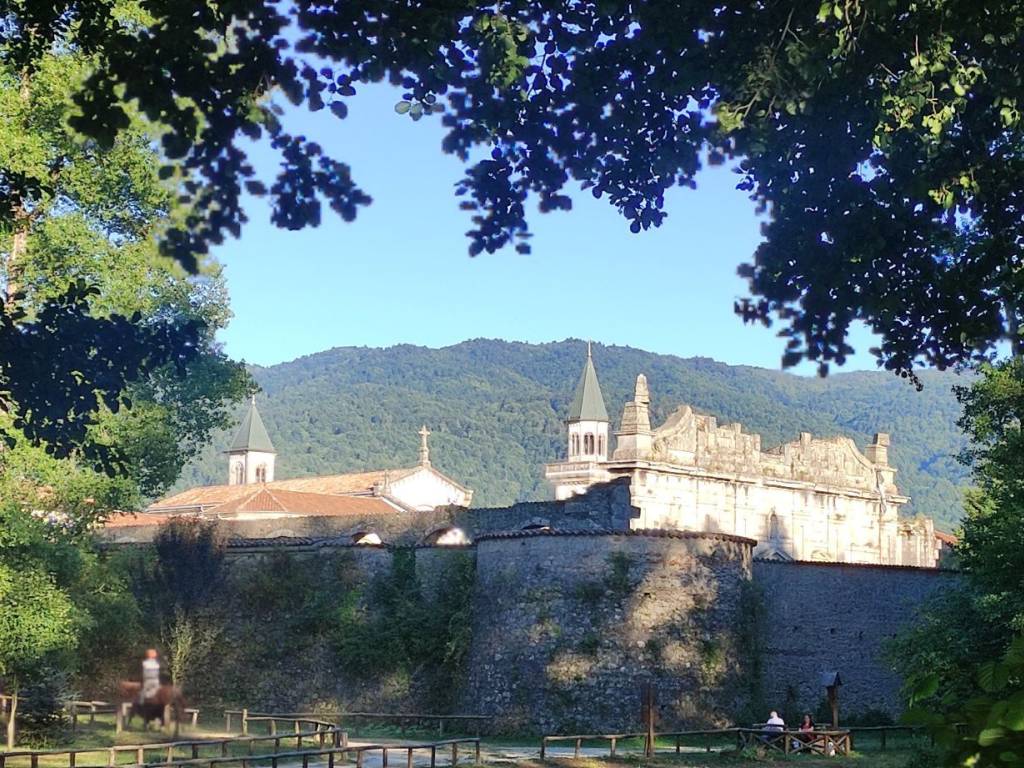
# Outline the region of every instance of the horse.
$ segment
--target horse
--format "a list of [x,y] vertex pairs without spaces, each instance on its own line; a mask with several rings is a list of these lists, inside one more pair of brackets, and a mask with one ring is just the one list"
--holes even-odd
[[168,726],[167,718],[169,714],[173,716],[175,736],[177,735],[185,714],[186,703],[182,692],[178,687],[168,684],[161,684],[154,695],[143,701],[140,701],[141,683],[134,681],[121,681],[118,686],[122,702],[131,703],[125,727],[129,726],[136,715],[142,717],[147,730],[151,721],[159,720],[161,728]]

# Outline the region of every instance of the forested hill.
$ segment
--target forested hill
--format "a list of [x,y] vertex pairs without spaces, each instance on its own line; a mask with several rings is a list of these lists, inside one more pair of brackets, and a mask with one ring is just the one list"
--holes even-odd
[[[338,348],[267,368],[252,369],[264,391],[257,401],[278,453],[277,478],[409,465],[416,463],[420,424],[431,428],[431,458],[438,468],[475,490],[474,505],[489,506],[548,496],[540,465],[564,455],[563,420],[585,357],[585,343],[577,340],[537,345],[477,339],[439,350],[405,345],[385,349]],[[637,373],[647,374],[652,395],[652,424],[657,425],[681,403],[718,416],[720,422],[741,421],[746,431],[761,433],[764,448],[795,438],[801,430],[823,436],[850,435],[862,449],[877,430],[892,433],[891,461],[898,469],[897,484],[913,498],[910,513],[929,514],[947,530],[960,515],[964,470],[954,461],[963,441],[956,425],[959,409],[950,388],[959,378],[952,373],[925,373],[922,393],[887,372],[837,373],[824,380],[755,368],[724,365],[706,358],[683,359],[630,348],[594,345],[594,358],[609,411],[616,425]],[[222,451],[231,437],[225,434],[186,469],[177,487],[225,482],[226,466]]]

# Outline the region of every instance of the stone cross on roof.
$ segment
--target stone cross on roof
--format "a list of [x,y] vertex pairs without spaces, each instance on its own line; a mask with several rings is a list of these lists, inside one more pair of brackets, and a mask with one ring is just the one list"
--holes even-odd
[[429,448],[427,440],[431,432],[424,423],[418,433],[421,439],[421,443],[419,451],[419,458],[421,466],[430,466],[429,452]]

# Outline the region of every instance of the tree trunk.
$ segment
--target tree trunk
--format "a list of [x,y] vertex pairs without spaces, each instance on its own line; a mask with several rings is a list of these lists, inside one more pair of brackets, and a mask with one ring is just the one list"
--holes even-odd
[[7,733],[7,750],[13,750],[15,746],[16,732],[16,718],[18,703],[18,698],[19,690],[17,681],[14,681],[11,687],[10,700],[10,704],[8,712]]
[[1007,334],[1010,345],[1011,357],[1018,360],[1024,359],[1024,340],[1020,336],[1021,331],[1017,303],[1014,297],[1010,295],[1012,290],[1012,286],[1003,291],[1003,306],[1006,317],[1007,327]]
[[[31,218],[24,199],[15,194],[11,211],[12,229],[11,245],[5,261],[4,268],[6,281],[5,292],[6,311],[9,315],[14,306],[16,296],[22,288],[20,279],[22,264],[27,248]],[[27,72],[22,72],[19,96],[23,108],[27,113],[30,97],[30,79]]]

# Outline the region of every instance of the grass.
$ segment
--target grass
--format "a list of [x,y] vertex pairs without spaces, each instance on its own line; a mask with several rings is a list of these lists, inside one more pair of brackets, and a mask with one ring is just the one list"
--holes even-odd
[[[650,760],[640,754],[643,739],[626,739],[618,742],[619,753],[615,758],[587,756],[577,759],[552,757],[542,762],[538,757],[540,738],[524,736],[510,738],[490,737],[483,740],[484,752],[497,753],[495,764],[531,768],[731,768],[738,766],[790,765],[811,768],[903,768],[913,753],[927,743],[922,739],[888,737],[887,752],[880,751],[880,739],[873,735],[860,735],[855,742],[858,752],[849,757],[824,758],[804,755],[794,756],[774,755],[759,757],[751,753],[737,753],[731,738],[715,739],[709,743],[714,752],[684,750],[702,750],[708,744],[701,736],[683,739],[683,754],[674,754],[675,739],[658,739],[658,749],[662,752]],[[80,720],[78,731],[68,743],[53,748],[60,749],[89,749],[97,752],[77,757],[78,766],[105,765],[107,758],[105,750],[112,745],[158,744],[167,742],[222,738],[227,736],[219,719],[200,723],[197,729],[187,728],[177,737],[157,731],[142,731],[136,720],[136,729],[115,734],[113,716],[99,715],[91,725],[86,717]],[[436,728],[403,728],[380,724],[347,724],[350,740],[365,742],[402,740],[430,742],[440,739]],[[57,755],[40,757],[38,768],[68,768],[67,755]],[[29,768],[30,760],[26,757],[7,759],[6,768]],[[253,754],[273,753],[273,741],[254,743]],[[229,744],[228,754],[234,756],[248,754],[248,744]],[[117,755],[118,764],[135,763],[135,752],[125,751]],[[296,742],[282,733],[281,751],[294,751]],[[583,747],[608,749],[608,741],[585,741]],[[164,759],[165,751],[154,749],[146,754],[148,760]],[[220,755],[220,747],[204,747],[201,756]],[[263,735],[264,723],[250,728],[251,736]],[[184,749],[174,753],[177,759],[190,757],[190,750]],[[316,749],[316,743],[311,740],[304,742],[303,749]],[[572,742],[561,742],[553,747],[572,748]],[[454,738],[462,735],[446,732],[443,738]],[[510,754],[501,757],[503,749]]]
[[744,754],[729,752],[656,756],[651,759],[635,756],[624,756],[613,759],[604,758],[552,759],[542,762],[538,760],[515,760],[517,768],[636,768],[640,766],[648,768],[725,768],[778,765],[805,768],[897,768],[904,768],[911,753],[904,751],[881,753],[855,754],[848,757],[839,757],[785,756],[758,758]]
[[[197,728],[184,727],[178,736],[157,730],[142,730],[139,719],[135,721],[134,728],[116,734],[113,715],[98,715],[94,723],[88,723],[88,717],[80,718],[77,732],[61,743],[45,745],[19,744],[15,751],[35,749],[60,750],[89,750],[88,754],[79,755],[76,759],[79,766],[105,765],[107,761],[107,750],[112,746],[157,745],[175,742],[221,739],[232,734],[224,733],[222,727],[217,728],[211,723],[200,723]],[[68,768],[68,755],[59,753],[52,755],[41,755],[38,761],[39,768]],[[6,768],[27,768],[30,764],[30,757],[9,757],[5,762]],[[227,755],[234,756],[250,754],[248,743],[228,744]],[[274,752],[273,741],[253,743],[252,754],[270,754]],[[116,754],[117,764],[135,764],[137,755],[134,751],[123,751]],[[296,749],[295,738],[281,732],[281,751],[292,751]],[[155,746],[145,754],[146,759],[152,761],[166,758],[166,749]],[[205,757],[222,755],[218,745],[201,747],[200,756]],[[191,758],[191,749],[185,748],[174,751],[174,759]],[[315,740],[306,738],[301,749],[314,749],[319,746]],[[250,734],[259,737],[265,734],[261,731]]]

